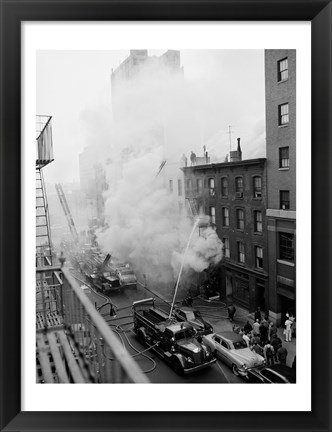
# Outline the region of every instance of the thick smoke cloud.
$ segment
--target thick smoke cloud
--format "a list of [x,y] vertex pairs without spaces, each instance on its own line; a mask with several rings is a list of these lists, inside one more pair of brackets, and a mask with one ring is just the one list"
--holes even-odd
[[[186,98],[186,86],[181,74],[170,75],[162,69],[156,70],[154,65],[154,70],[147,70],[136,79],[118,90],[121,97],[114,106],[114,121],[109,142],[111,151],[105,157],[104,167],[109,188],[104,194],[105,206],[105,218],[108,228],[99,232],[97,239],[104,252],[110,252],[119,259],[131,263],[139,274],[146,274],[150,282],[174,285],[182,260],[182,255],[187,243],[193,224],[192,220],[179,210],[176,194],[171,194],[166,185],[163,171],[157,176],[158,168],[163,160],[169,161],[175,154],[178,161],[182,154],[179,150],[185,142],[195,141],[198,135],[190,102],[190,98]],[[199,273],[221,260],[222,243],[213,229],[201,230],[201,237],[197,228],[185,259],[185,270],[191,269]]]

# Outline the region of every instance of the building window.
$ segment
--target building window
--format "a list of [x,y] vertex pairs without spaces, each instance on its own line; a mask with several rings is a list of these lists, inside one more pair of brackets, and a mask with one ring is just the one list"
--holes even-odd
[[173,180],[169,180],[169,189],[172,194],[173,191]]
[[215,207],[213,206],[212,206],[209,208],[210,212],[211,223],[214,224],[216,223],[215,211]]
[[230,251],[229,238],[225,237],[224,237],[222,241],[223,241],[223,248],[224,256],[227,258],[231,257],[230,256]]
[[282,259],[290,261],[294,261],[294,235],[292,234],[280,232],[279,235],[279,258]]
[[287,103],[278,106],[279,124],[279,126],[287,125],[289,122],[289,104]]
[[202,179],[196,179],[196,183],[197,193],[200,193],[198,194],[202,193]]
[[254,228],[255,232],[262,233],[262,212],[260,211],[254,211]]
[[254,194],[254,198],[261,198],[262,196],[262,184],[261,177],[257,176],[253,178],[253,184]]
[[238,262],[243,263],[245,263],[245,252],[244,243],[240,242],[237,243],[238,249]]
[[224,227],[228,227],[229,225],[229,209],[225,207],[223,207],[222,210],[222,224]]
[[289,166],[289,147],[283,147],[279,148],[279,168],[288,168]]
[[259,246],[255,246],[255,267],[259,269],[263,269],[263,248]]
[[244,210],[242,209],[238,209],[236,210],[237,222],[237,229],[244,230]]
[[284,81],[288,79],[288,58],[281,59],[283,60],[278,61],[278,81]]
[[282,190],[284,191],[280,191],[280,209],[284,210],[288,210],[290,207],[290,195],[289,191]]
[[228,179],[226,177],[222,177],[224,178],[221,178],[221,194],[223,197],[227,197],[228,195]]
[[208,181],[209,187],[209,193],[211,197],[214,197],[215,195],[215,182],[214,178],[210,178]]
[[191,179],[187,179],[189,180],[186,180],[186,187],[187,191],[191,191],[192,189],[192,183]]
[[182,196],[182,180],[180,179],[178,179],[178,195],[181,196]]
[[235,181],[236,197],[238,198],[242,198],[243,196],[243,178],[241,177],[237,177],[236,176]]

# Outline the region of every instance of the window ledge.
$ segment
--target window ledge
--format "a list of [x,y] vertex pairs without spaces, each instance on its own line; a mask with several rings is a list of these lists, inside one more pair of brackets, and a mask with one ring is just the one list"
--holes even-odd
[[278,128],[285,128],[289,126],[289,123],[281,125],[278,125]]
[[278,263],[286,265],[291,267],[295,267],[295,263],[289,261],[278,259],[277,260]]
[[280,84],[284,83],[288,81],[288,78],[284,80],[277,81],[278,84]]
[[254,234],[257,235],[261,236],[264,234],[262,232],[258,232],[254,231]]
[[288,171],[289,169],[289,167],[282,167],[284,168],[279,168],[279,171]]

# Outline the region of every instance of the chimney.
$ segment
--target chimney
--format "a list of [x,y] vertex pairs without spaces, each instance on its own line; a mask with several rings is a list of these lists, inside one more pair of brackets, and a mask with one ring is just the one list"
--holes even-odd
[[230,162],[237,162],[242,160],[242,152],[240,144],[240,138],[237,138],[238,146],[236,151],[231,151],[230,154]]

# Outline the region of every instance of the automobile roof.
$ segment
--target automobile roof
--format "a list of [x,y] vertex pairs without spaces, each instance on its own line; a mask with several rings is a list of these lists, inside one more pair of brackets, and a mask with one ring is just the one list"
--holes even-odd
[[226,331],[224,332],[219,332],[215,334],[219,336],[220,336],[227,340],[232,342],[236,342],[242,340],[243,340],[242,336],[238,334],[231,331]]

